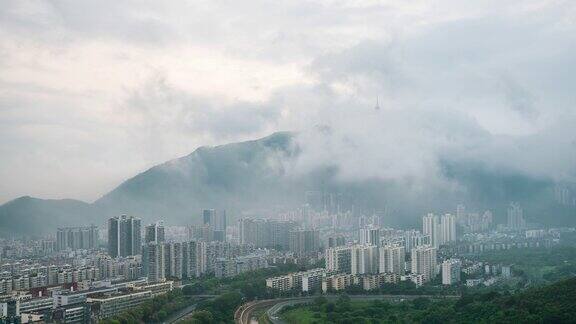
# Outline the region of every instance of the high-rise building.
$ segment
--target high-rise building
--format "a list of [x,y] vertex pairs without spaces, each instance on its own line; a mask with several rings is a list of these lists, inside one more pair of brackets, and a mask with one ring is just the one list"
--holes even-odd
[[438,216],[430,213],[423,217],[423,235],[430,235],[431,245],[435,247],[439,247],[441,245],[440,224]]
[[340,235],[336,235],[334,236],[330,236],[328,239],[328,247],[331,248],[339,246],[343,246],[346,245],[346,239],[344,236]]
[[186,242],[182,243],[182,252],[183,256],[182,260],[183,264],[183,276],[188,278],[192,278],[197,276],[197,242],[193,241],[189,241],[191,242]]
[[296,223],[292,221],[273,220],[269,219],[267,220],[247,218],[244,218],[239,221],[239,229],[240,243],[252,245],[258,248],[271,248],[287,250],[290,248],[290,232],[296,228]]
[[93,249],[97,248],[98,244],[98,228],[94,225],[83,227],[66,227],[58,228],[56,236],[56,246],[57,250],[61,251],[69,249],[72,250],[87,249]]
[[364,227],[359,229],[359,243],[362,245],[366,244],[371,245],[379,246],[380,244],[380,228],[376,226],[372,225],[368,225]]
[[441,232],[440,234],[441,240],[441,244],[445,244],[451,242],[456,241],[456,217],[450,214],[442,215],[440,224],[441,228]]
[[405,275],[405,250],[404,246],[398,245],[387,245],[379,248],[379,273],[392,273],[401,275]]
[[461,268],[461,264],[460,260],[454,259],[447,259],[442,264],[442,284],[447,285],[452,285],[460,282]]
[[422,274],[426,282],[432,279],[436,276],[437,270],[437,258],[436,260],[437,249],[432,246],[420,246],[415,248],[411,252],[411,272],[414,274]]
[[165,275],[176,278],[181,279],[183,278],[183,249],[182,247],[183,243],[177,242],[173,243],[164,243],[165,255]]
[[141,220],[132,216],[121,215],[123,216],[110,218],[108,222],[108,251],[111,257],[138,255],[141,253]]
[[373,245],[356,245],[351,247],[351,274],[355,275],[370,274],[375,274],[378,272],[378,268],[379,264],[378,261],[379,254],[378,253],[378,247]]
[[421,231],[415,230],[408,230],[404,232],[403,238],[404,246],[406,251],[410,251],[415,247],[423,245],[431,245],[431,239],[430,235],[425,235],[420,232]]
[[319,231],[314,229],[310,230],[299,229],[289,232],[289,247],[290,251],[298,253],[317,252],[319,249]]
[[521,230],[526,228],[526,224],[523,215],[523,211],[519,204],[515,203],[510,203],[510,205],[507,212],[507,225],[509,229],[514,230]]
[[203,222],[204,226],[209,225],[213,232],[212,237],[213,235],[213,240],[220,241],[225,241],[226,239],[227,219],[225,210],[223,210],[219,213],[214,209],[205,209],[202,214],[203,216]]
[[326,249],[325,253],[326,265],[326,271],[332,272],[351,273],[351,247],[345,246],[340,246],[338,247]]
[[204,209],[202,213],[203,217],[203,223],[204,225],[208,224],[210,225],[214,225],[215,220],[216,216],[216,210],[214,209]]
[[147,277],[149,282],[160,282],[165,280],[166,273],[165,272],[166,265],[165,256],[165,245],[162,243],[149,243],[144,246],[143,251],[143,256],[142,260],[144,273]]
[[159,221],[159,222],[152,224],[147,225],[145,229],[145,242],[146,244],[151,242],[160,243],[165,242],[165,229],[162,221]]

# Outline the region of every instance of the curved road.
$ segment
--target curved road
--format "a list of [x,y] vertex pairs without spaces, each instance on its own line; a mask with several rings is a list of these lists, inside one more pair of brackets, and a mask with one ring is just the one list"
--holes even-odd
[[192,304],[185,308],[174,314],[169,318],[164,321],[163,324],[170,324],[175,323],[180,320],[182,319],[191,313],[196,309],[198,302],[204,299],[209,299],[217,297],[217,295],[195,295],[194,297],[198,298],[199,300],[193,304]]
[[[300,304],[313,300],[320,296],[310,296],[306,297],[285,298],[277,299],[273,299],[251,302],[240,306],[235,313],[235,323],[240,324],[250,324],[254,310],[268,308],[267,315],[274,324],[278,324],[285,323],[276,315],[280,310],[286,306]],[[460,295],[449,295],[445,296],[433,295],[349,295],[351,300],[378,300],[382,299],[393,300],[398,300],[413,299],[423,297],[434,299],[455,298],[460,298]],[[339,295],[324,295],[323,297],[330,299],[335,299],[339,297]]]

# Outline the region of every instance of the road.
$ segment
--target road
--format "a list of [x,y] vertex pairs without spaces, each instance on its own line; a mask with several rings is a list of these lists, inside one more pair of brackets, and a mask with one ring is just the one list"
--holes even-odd
[[[266,300],[251,302],[240,306],[235,313],[235,323],[240,324],[250,324],[252,319],[252,315],[255,310],[268,308],[267,315],[274,324],[282,324],[284,323],[278,315],[280,310],[289,305],[294,305],[309,302],[319,296],[310,296],[306,297],[287,298]],[[426,295],[349,295],[351,300],[383,300],[381,299],[400,301],[422,297],[434,299],[445,298],[459,298],[461,297],[456,295],[450,296]],[[324,295],[325,298],[330,299],[337,299],[340,295]]]
[[[179,311],[163,322],[163,324],[171,324],[175,323],[190,314],[196,309],[197,305],[200,300],[199,301]],[[217,297],[217,295],[196,295],[195,298],[204,299],[208,299]]]

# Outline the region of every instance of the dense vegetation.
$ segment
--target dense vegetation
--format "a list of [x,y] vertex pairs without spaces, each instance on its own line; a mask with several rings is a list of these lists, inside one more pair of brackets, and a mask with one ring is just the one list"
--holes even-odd
[[514,271],[514,275],[520,277],[526,281],[545,283],[550,283],[572,276],[576,274],[576,247],[570,246],[560,246],[552,248],[513,249],[507,250],[486,252],[480,256],[481,260],[491,263],[512,264]]
[[167,319],[170,315],[196,302],[197,300],[191,296],[187,296],[183,294],[182,290],[178,289],[174,289],[174,290],[166,294],[158,296],[124,312],[118,316],[100,321],[100,324],[141,323],[158,323]]
[[466,295],[457,301],[435,301],[425,298],[421,298],[394,304],[378,300],[369,302],[351,302],[349,298],[345,296],[340,297],[336,302],[330,302],[322,297],[317,298],[312,304],[287,308],[282,315],[288,323],[352,323],[356,324],[367,323],[505,323],[573,323],[576,318],[576,278],[571,278],[546,287],[534,288],[513,295],[494,292]]

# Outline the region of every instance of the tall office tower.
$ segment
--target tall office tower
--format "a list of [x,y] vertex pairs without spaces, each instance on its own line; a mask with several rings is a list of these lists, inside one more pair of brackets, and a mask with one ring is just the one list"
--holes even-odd
[[177,278],[181,280],[183,276],[182,272],[183,268],[183,254],[182,243],[177,242],[175,243],[164,243],[165,255],[165,274],[168,278],[168,276]]
[[331,272],[333,271],[343,273],[351,273],[351,247],[343,246],[338,246],[340,247],[330,248],[325,251],[326,266],[326,270]]
[[93,249],[97,248],[98,244],[98,229],[95,225],[91,225],[86,227],[68,227],[58,228],[56,236],[56,248],[60,251],[68,249],[72,250],[85,249]]
[[159,221],[159,222],[152,224],[147,225],[145,228],[145,242],[146,244],[152,242],[156,243],[160,243],[165,242],[165,229],[162,221]]
[[379,255],[378,252],[378,247],[373,245],[356,245],[351,247],[351,274],[355,275],[366,274],[374,274],[378,272],[378,268],[379,264],[378,259]]
[[460,282],[461,268],[461,264],[460,260],[454,259],[447,259],[442,264],[442,284],[446,285],[450,285],[455,284]]
[[508,228],[514,230],[518,230],[525,229],[526,226],[525,221],[523,215],[523,211],[519,204],[515,203],[510,203],[507,214],[507,222]]
[[426,282],[432,279],[436,276],[437,266],[437,258],[436,260],[437,249],[432,246],[421,246],[414,248],[411,252],[411,272],[415,274],[422,274],[425,282]]
[[379,248],[379,273],[393,273],[401,275],[405,275],[405,250],[404,246],[398,245],[387,245]]
[[359,243],[362,245],[366,244],[371,245],[379,246],[380,244],[380,228],[376,226],[372,225],[368,225],[364,227],[359,229]]
[[188,242],[184,242],[182,247],[183,259],[183,276],[189,278],[193,278],[199,276],[197,264],[198,264],[198,243],[195,241]]
[[144,246],[143,251],[143,255],[142,261],[144,273],[147,277],[149,282],[160,282],[165,280],[165,245],[161,243],[149,243]]
[[137,255],[141,253],[141,220],[132,216],[121,215],[123,216],[110,218],[108,222],[108,249],[109,255],[113,257]]
[[440,235],[442,244],[444,244],[450,242],[456,241],[456,218],[454,215],[448,214],[444,214],[446,215],[442,215],[440,224],[441,226],[441,233]]

